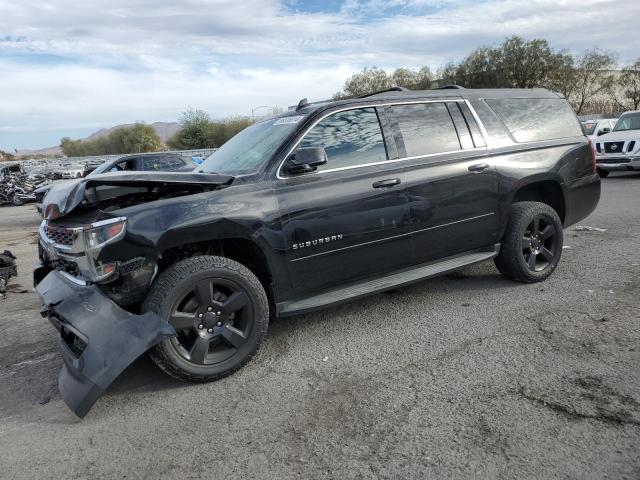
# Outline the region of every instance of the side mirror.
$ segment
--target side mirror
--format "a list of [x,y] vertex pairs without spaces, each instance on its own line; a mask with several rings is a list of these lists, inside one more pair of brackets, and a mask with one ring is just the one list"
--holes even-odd
[[310,147],[306,148],[297,148],[288,159],[285,165],[286,172],[294,174],[314,172],[318,166],[323,165],[327,163],[327,155],[325,149],[322,147]]
[[606,127],[605,127],[598,133],[598,137],[599,136],[609,133],[611,130],[610,128]]

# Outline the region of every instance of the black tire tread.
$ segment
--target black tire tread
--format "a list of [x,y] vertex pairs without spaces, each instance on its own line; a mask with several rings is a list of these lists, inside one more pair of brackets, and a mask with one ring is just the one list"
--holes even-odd
[[263,287],[258,278],[247,268],[238,262],[224,257],[214,256],[195,256],[180,261],[163,271],[157,278],[144,301],[142,307],[143,312],[151,311],[157,313],[156,309],[170,293],[177,284],[187,279],[192,275],[203,270],[214,268],[218,269],[229,270],[244,277],[259,296],[261,305],[258,305],[258,311],[265,312],[265,322],[258,322],[257,327],[262,329],[258,333],[259,339],[253,350],[247,355],[239,365],[224,372],[214,375],[199,375],[186,372],[176,367],[167,356],[162,347],[158,345],[149,351],[149,356],[156,365],[167,374],[179,380],[194,383],[201,383],[215,381],[230,375],[244,366],[254,356],[265,337],[267,332],[269,313],[269,303]]
[[[556,211],[546,203],[526,201],[513,203],[504,235],[502,239],[500,252],[494,260],[496,266],[503,275],[513,280],[525,283],[533,283],[545,280],[552,274],[559,261],[562,250],[562,223]],[[546,214],[553,218],[561,229],[556,233],[560,236],[559,253],[556,265],[541,272],[533,272],[527,268],[521,260],[521,229],[525,223],[529,223],[530,219],[539,214]]]

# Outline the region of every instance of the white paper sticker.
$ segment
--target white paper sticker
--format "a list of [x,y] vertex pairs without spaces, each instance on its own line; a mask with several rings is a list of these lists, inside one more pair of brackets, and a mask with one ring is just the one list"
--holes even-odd
[[295,124],[302,120],[305,116],[303,115],[299,115],[297,116],[292,116],[284,117],[280,118],[273,123],[273,125],[278,125]]

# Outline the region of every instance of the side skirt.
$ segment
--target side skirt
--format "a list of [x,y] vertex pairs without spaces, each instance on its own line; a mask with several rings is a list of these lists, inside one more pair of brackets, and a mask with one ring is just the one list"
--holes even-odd
[[303,313],[329,306],[346,302],[358,298],[412,283],[459,269],[466,266],[492,259],[499,253],[500,244],[496,244],[492,248],[472,251],[414,267],[373,280],[368,280],[298,300],[279,303],[277,309],[279,316],[286,316]]

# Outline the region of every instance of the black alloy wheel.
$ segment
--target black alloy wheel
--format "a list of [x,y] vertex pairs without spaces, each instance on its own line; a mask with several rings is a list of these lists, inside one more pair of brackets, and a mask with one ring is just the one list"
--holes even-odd
[[247,363],[257,351],[266,334],[269,318],[269,303],[264,287],[252,271],[236,261],[223,257],[202,255],[191,257],[180,261],[163,271],[154,282],[142,306],[142,312],[152,312],[167,320],[174,328],[176,335],[161,342],[148,352],[151,358],[164,372],[178,379],[191,382],[205,382],[217,380],[232,373]]
[[543,216],[535,216],[527,227],[522,239],[522,255],[529,269],[536,272],[540,272],[549,267],[552,263],[555,257],[557,248],[557,234],[556,229],[552,221]]
[[560,260],[562,254],[563,236],[562,223],[556,211],[549,205],[541,202],[525,201],[514,203],[511,207],[511,211],[504,234],[501,240],[499,253],[495,259],[495,263],[499,271],[504,275],[514,280],[527,283],[532,283],[544,280],[554,272]]
[[200,280],[174,303],[169,321],[176,331],[178,335],[170,340],[175,351],[186,360],[197,365],[210,365],[226,361],[237,352],[248,340],[248,334],[253,326],[253,309],[248,296],[241,286],[232,281],[222,278],[207,278]]

